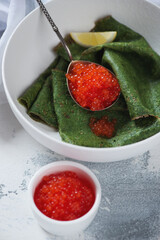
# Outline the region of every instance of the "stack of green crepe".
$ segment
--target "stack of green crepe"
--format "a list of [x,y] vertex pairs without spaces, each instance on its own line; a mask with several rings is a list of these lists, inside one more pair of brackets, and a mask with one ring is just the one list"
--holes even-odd
[[[74,59],[81,59],[99,63],[111,69],[115,74],[119,80],[122,94],[119,100],[114,106],[107,110],[99,112],[91,112],[81,108],[73,101],[68,92],[66,84],[65,74],[69,61],[68,57],[62,46],[57,47],[57,58],[51,65],[18,100],[22,104],[26,106],[28,114],[37,121],[41,121],[55,128],[57,128],[63,141],[78,145],[92,147],[111,147],[120,146],[133,143],[149,137],[160,131],[160,100],[159,96],[160,92],[160,57],[151,48],[143,37],[115,20],[111,17],[106,17],[96,22],[94,29],[91,31],[117,31],[117,37],[114,42],[93,47],[86,49],[70,41],[69,46]],[[110,120],[117,119],[116,130],[115,136],[110,139],[99,137],[93,134],[89,126],[90,117],[100,118],[105,115],[108,116]]]

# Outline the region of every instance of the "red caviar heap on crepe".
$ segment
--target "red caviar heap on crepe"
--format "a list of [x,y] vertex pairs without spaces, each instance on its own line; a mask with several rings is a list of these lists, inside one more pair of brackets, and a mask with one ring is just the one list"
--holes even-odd
[[90,121],[89,125],[93,133],[98,136],[110,138],[114,136],[115,132],[115,125],[117,121],[118,120],[114,119],[111,121],[109,121],[107,116],[103,116],[101,119],[97,120],[96,119],[92,117],[90,120]]

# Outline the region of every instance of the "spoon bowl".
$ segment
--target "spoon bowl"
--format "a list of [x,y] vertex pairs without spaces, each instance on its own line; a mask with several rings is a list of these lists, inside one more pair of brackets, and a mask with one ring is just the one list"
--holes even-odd
[[[90,64],[94,64],[96,67],[97,70],[100,67],[104,69],[114,77],[117,81],[118,86],[119,90],[118,89],[118,94],[116,94],[116,98],[112,101],[110,101],[110,104],[108,103],[104,105],[105,104],[100,104],[100,96],[97,95],[95,99],[94,97],[91,104],[91,108],[86,105],[84,106],[78,101],[77,100],[71,91],[69,82],[68,77],[66,78],[67,82],[68,91],[72,98],[76,103],[78,105],[83,108],[87,110],[97,111],[101,111],[109,108],[114,105],[117,101],[119,97],[120,93],[120,87],[118,83],[118,81],[113,73],[105,67],[98,64],[87,61],[79,60],[73,60],[73,58],[70,50],[61,34],[58,29],[58,28],[52,19],[49,13],[44,5],[41,0],[37,0],[38,3],[42,11],[45,15],[52,27],[52,28],[57,35],[68,56],[70,60],[70,63],[67,70],[67,77],[70,73],[72,68],[75,64],[75,63],[79,63],[83,65]],[[110,90],[102,86],[100,87],[107,90],[105,91],[110,95],[112,94]],[[96,102],[98,107],[94,106],[96,104]],[[97,76],[99,73],[100,72],[97,72]],[[97,89],[99,92],[99,87]],[[113,87],[110,84],[111,88]],[[105,102],[103,100],[103,99],[101,101]],[[83,87],[85,87],[84,85]]]
[[[120,94],[119,88],[120,90],[119,83],[118,86],[118,92],[116,97],[113,101],[108,104],[104,100],[100,102],[103,104],[103,108],[102,106],[98,108],[94,107],[92,107],[94,101],[93,94],[94,94],[91,88],[91,91],[90,89],[92,84],[94,90],[103,92],[103,84],[99,90],[99,88],[94,86],[96,83],[96,75],[92,80],[92,82],[90,79],[85,81],[85,77],[88,77],[88,71],[85,75],[85,70],[81,73],[80,74],[74,73],[77,74],[77,82],[75,83],[67,77],[71,72],[72,74],[72,70],[76,64],[81,64],[85,66],[88,65],[94,65],[97,69],[101,68],[102,69],[107,70],[109,76],[112,76],[112,79],[114,79],[118,82],[115,75],[109,70],[99,64],[88,61],[74,60],[75,61],[71,61],[68,67],[66,76],[67,86],[69,92],[72,98],[81,108],[91,111],[100,111],[105,110],[109,108],[115,104],[118,101]],[[81,98],[80,100],[80,92],[83,87],[84,94],[85,92],[87,95],[87,100],[84,95],[83,93]],[[106,98],[106,96],[101,96],[100,94],[96,97],[95,102],[100,96],[100,100],[102,98]],[[77,91],[74,90],[74,92],[71,90],[73,88],[72,85],[77,87]],[[86,99],[86,101],[85,105],[83,104],[81,104],[84,98]],[[79,95],[77,99],[76,98],[76,93],[74,93],[75,92],[79,93],[77,94]],[[81,79],[83,83],[83,86],[81,87],[82,84],[80,80]],[[84,88],[88,89],[88,91],[84,91]],[[89,95],[91,95],[92,95],[90,98],[91,100],[89,101]],[[90,81],[90,85],[88,87],[88,85]],[[92,92],[89,94],[88,93],[90,91]],[[110,91],[111,94],[111,89],[109,89]],[[106,76],[106,80],[107,82],[107,78]],[[93,82],[94,80],[94,84],[93,86]],[[99,72],[95,73],[98,74],[98,73]],[[79,97],[79,101],[78,99]]]

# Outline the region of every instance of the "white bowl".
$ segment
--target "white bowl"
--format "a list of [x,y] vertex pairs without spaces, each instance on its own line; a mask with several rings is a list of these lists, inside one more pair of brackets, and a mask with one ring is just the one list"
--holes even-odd
[[[95,175],[86,167],[78,163],[76,163],[69,161],[61,161],[59,162],[55,162],[47,165],[43,167],[37,172],[36,173],[31,180],[28,188],[29,192],[29,199],[33,213],[41,227],[51,234],[60,235],[72,235],[76,233],[80,232],[86,229],[93,220],[96,215],[97,212],[100,204],[101,198],[101,187]],[[72,171],[76,173],[80,177],[85,177],[89,180],[93,187],[95,191],[95,201],[91,209],[86,214],[79,218],[75,220],[69,221],[62,221],[54,220],[46,216],[42,213],[39,210],[36,206],[33,199],[34,194],[35,190],[36,187],[44,176],[54,173],[62,172],[63,171]]]
[[[160,133],[157,134],[145,140],[132,144],[126,146],[110,148],[94,148],[77,146],[63,142],[58,133],[51,128],[34,121],[26,114],[26,110],[16,100],[22,93],[53,60],[54,56],[52,49],[59,41],[45,17],[38,8],[26,17],[19,25],[10,39],[6,48],[3,60],[3,81],[5,90],[10,106],[18,120],[30,135],[42,144],[52,150],[60,154],[79,160],[95,162],[105,162],[114,161],[131,158],[146,151],[151,150],[155,145],[160,143]],[[63,36],[72,31],[88,31],[93,27],[95,20],[108,15],[112,15],[116,19],[144,36],[156,52],[160,54],[160,26],[159,22],[160,16],[160,8],[144,0],[100,0],[66,0],[56,0],[49,2],[46,6]]]

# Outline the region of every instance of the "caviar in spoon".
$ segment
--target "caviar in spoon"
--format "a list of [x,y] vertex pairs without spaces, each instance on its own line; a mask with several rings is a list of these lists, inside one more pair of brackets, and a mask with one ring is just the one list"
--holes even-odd
[[66,76],[68,89],[71,96],[78,105],[88,110],[95,111],[100,111],[108,108],[112,106],[116,101],[119,97],[120,93],[120,87],[117,79],[113,73],[112,73],[106,68],[100,65],[90,62],[80,60],[76,61],[73,61],[72,55],[64,39],[58,29],[41,0],[37,0],[38,4],[39,4],[41,9],[47,18],[53,29],[57,35],[67,53],[70,60],[70,63],[68,67]]
[[120,92],[120,87],[117,78],[107,69],[100,65],[93,63],[85,61],[75,61],[69,66],[69,70],[66,76],[68,80],[68,87],[70,91],[70,93],[73,97],[76,102],[82,107],[88,109],[92,111],[99,111],[107,108],[111,106],[116,101],[119,96]]

